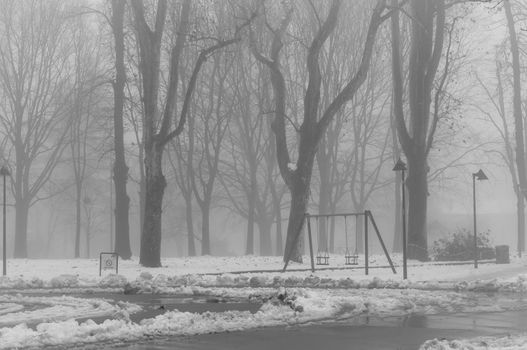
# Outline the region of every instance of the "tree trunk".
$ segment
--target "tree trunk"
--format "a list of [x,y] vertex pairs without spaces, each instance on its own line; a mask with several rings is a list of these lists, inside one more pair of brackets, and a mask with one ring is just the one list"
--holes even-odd
[[303,231],[304,224],[309,198],[310,184],[314,158],[314,153],[311,153],[310,161],[299,166],[291,178],[291,204],[288,223],[285,252],[284,257],[284,262],[291,260],[297,262],[302,263]]
[[126,79],[126,75],[124,61],[124,35],[123,26],[125,7],[125,0],[112,0],[112,26],[115,43],[115,58],[116,78],[113,85],[114,91],[114,145],[115,159],[113,177],[115,188],[115,252],[123,259],[130,259],[132,254],[131,252],[129,234],[129,199],[126,188],[128,173],[128,168],[125,161],[124,138],[123,116],[124,100],[124,87]]
[[[525,152],[524,131],[522,111],[521,92],[521,75],[519,49],[514,20],[509,0],[504,0],[503,2],[508,26],[509,35],[509,39],[511,47],[512,64],[513,72],[513,111],[515,126],[516,154],[516,165],[520,190],[520,192],[524,197],[527,196],[527,173],[525,157]],[[524,242],[524,231],[518,231],[518,242],[520,245],[520,241]],[[523,249],[523,245],[518,247],[519,249]],[[523,207],[523,203],[517,205]],[[521,220],[518,216],[518,222]]]
[[140,211],[139,216],[139,227],[142,229],[144,226],[145,203],[146,189],[146,179],[144,167],[144,147],[141,143],[138,148],[139,148],[138,153],[139,165],[140,175],[138,196],[139,194],[139,207]]
[[86,233],[86,249],[87,257],[89,260],[90,256],[91,250],[90,251],[91,233],[91,226],[89,221],[87,222]]
[[519,190],[516,194],[517,196],[517,230],[518,234],[517,241],[517,247],[518,253],[520,256],[525,249],[525,207],[523,195]]
[[28,258],[27,249],[27,227],[29,207],[28,203],[24,200],[17,200],[15,206],[15,229],[16,233],[15,238],[15,243],[14,258]]
[[402,174],[397,174],[395,182],[394,201],[395,201],[394,208],[394,234],[392,251],[396,253],[401,253],[403,244],[402,239],[402,207],[401,203],[402,199],[401,200],[402,195],[401,190],[402,186],[401,181]]
[[123,151],[123,156],[121,161],[116,159],[114,170],[115,198],[116,202],[115,203],[115,250],[122,259],[130,259],[132,254],[130,246],[129,227],[129,198],[127,194],[126,187],[128,172],[128,168],[124,162],[124,148]]
[[407,185],[409,205],[408,228],[408,258],[428,261],[426,220],[427,210],[427,176],[428,168],[427,161],[428,153],[432,147],[438,118],[437,113],[431,121],[431,96],[434,85],[434,81],[443,52],[445,17],[445,0],[411,0],[410,4],[412,13],[411,38],[408,67],[409,71],[408,80],[408,95],[410,116],[409,120],[410,124],[407,128],[404,115],[403,98],[404,85],[403,83],[398,4],[397,0],[391,0],[396,9],[392,15],[392,71],[394,112],[396,120],[397,132],[402,149],[408,160],[408,174]]
[[281,204],[275,190],[273,188],[273,201],[275,213],[275,218],[276,222],[275,226],[276,230],[276,250],[275,255],[279,256],[283,256],[283,248],[282,225]]
[[80,246],[81,224],[81,220],[82,216],[81,212],[82,192],[82,187],[77,181],[76,188],[76,217],[74,251],[74,257],[79,259],[80,255]]
[[272,255],[271,232],[271,222],[265,218],[259,221],[258,225],[260,244],[260,256],[268,256]]
[[187,252],[188,256],[196,256],[196,250],[194,237],[194,233],[193,216],[192,209],[191,194],[190,194],[185,198],[186,204],[186,214],[187,236]]
[[408,193],[408,238],[407,242],[408,246],[408,259],[416,259],[420,261],[428,261],[427,240],[427,231],[426,227],[427,215],[427,199],[428,195],[426,165],[425,155],[420,155],[422,157],[408,158],[408,178],[406,182]]
[[254,235],[255,217],[256,197],[256,193],[255,184],[253,181],[253,177],[251,174],[251,178],[250,191],[248,201],[248,212],[247,231],[246,248],[246,252],[245,250],[246,255],[250,255],[254,254]]
[[[321,146],[317,155],[317,161],[320,175],[319,198],[318,209],[320,214],[330,214],[331,187],[330,182],[330,165],[326,158],[330,155],[325,152],[324,141],[322,141]],[[329,222],[327,222],[328,217],[324,218],[320,217],[319,222],[317,242],[318,244],[317,250],[322,251],[328,251],[329,248],[328,235]]]
[[162,171],[162,157],[163,147],[154,142],[149,149],[145,149],[145,207],[144,224],[141,237],[140,264],[146,267],[161,267],[161,260],[160,262],[161,250],[162,227],[161,223],[163,196],[166,185],[166,181]]
[[205,204],[201,207],[202,211],[202,248],[201,255],[211,255],[210,240],[210,199],[206,199]]

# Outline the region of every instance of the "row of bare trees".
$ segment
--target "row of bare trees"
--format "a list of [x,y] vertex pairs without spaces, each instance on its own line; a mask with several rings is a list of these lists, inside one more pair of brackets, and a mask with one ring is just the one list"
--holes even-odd
[[[74,257],[82,256],[82,220],[88,220],[86,208],[94,201],[86,187],[90,180],[108,176],[107,159],[111,159],[114,194],[115,249],[124,259],[132,257],[130,208],[138,198],[141,265],[160,267],[163,235],[183,233],[188,255],[215,253],[212,243],[217,213],[233,215],[244,221],[244,253],[284,254],[284,260],[301,261],[304,215],[309,209],[328,214],[342,209],[360,212],[373,205],[375,196],[387,197],[394,185],[391,164],[402,152],[408,161],[409,227],[410,258],[428,260],[426,221],[428,182],[432,176],[430,161],[437,131],[450,112],[448,85],[455,55],[453,35],[460,9],[458,0],[399,0],[314,2],[308,1],[239,1],[219,2],[112,0],[97,6],[82,2],[1,0],[5,11],[1,14],[0,58],[2,157],[13,166],[12,188],[16,210],[16,257],[27,257],[27,225],[30,206],[36,202],[73,189],[75,204]],[[318,229],[321,249],[335,250],[335,227],[323,225]],[[184,223],[167,226],[166,214],[176,218],[181,211]],[[394,250],[400,250],[400,233],[394,240]],[[282,230],[287,221],[285,248]]]

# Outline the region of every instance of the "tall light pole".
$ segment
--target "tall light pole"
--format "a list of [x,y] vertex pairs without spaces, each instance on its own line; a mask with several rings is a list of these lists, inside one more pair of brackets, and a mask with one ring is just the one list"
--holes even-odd
[[472,175],[473,183],[473,217],[474,239],[474,268],[478,268],[478,246],[477,242],[476,209],[476,187],[475,185],[476,181],[474,180],[488,180],[488,178],[484,172],[480,169],[477,173],[473,173]]
[[405,197],[405,171],[407,170],[406,165],[403,161],[399,158],[392,171],[401,171],[402,186],[402,229],[403,251],[403,279],[407,279],[407,248],[406,225],[406,220]]
[[0,168],[0,174],[3,178],[3,274],[5,277],[6,273],[6,264],[7,266],[6,259],[6,177],[10,175],[10,171],[5,165]]

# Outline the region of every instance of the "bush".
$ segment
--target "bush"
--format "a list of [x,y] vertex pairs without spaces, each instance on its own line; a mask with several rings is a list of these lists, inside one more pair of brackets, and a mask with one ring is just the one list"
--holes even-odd
[[[465,229],[459,229],[458,231],[434,242],[432,249],[432,254],[435,261],[466,261],[474,259],[474,238],[473,233]],[[491,244],[489,237],[489,231],[478,234],[478,259],[495,259],[495,251]]]

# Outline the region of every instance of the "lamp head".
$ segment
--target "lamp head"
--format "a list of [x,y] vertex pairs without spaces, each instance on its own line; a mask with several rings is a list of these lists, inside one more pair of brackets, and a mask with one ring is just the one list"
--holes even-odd
[[488,180],[488,178],[484,172],[480,169],[478,172],[473,174],[473,175],[476,179],[481,181],[482,180]]
[[11,175],[9,170],[4,164],[0,169],[0,175],[6,177],[4,176],[9,176]]
[[397,162],[392,170],[395,171],[403,171],[407,170],[406,165],[403,161],[399,158]]

